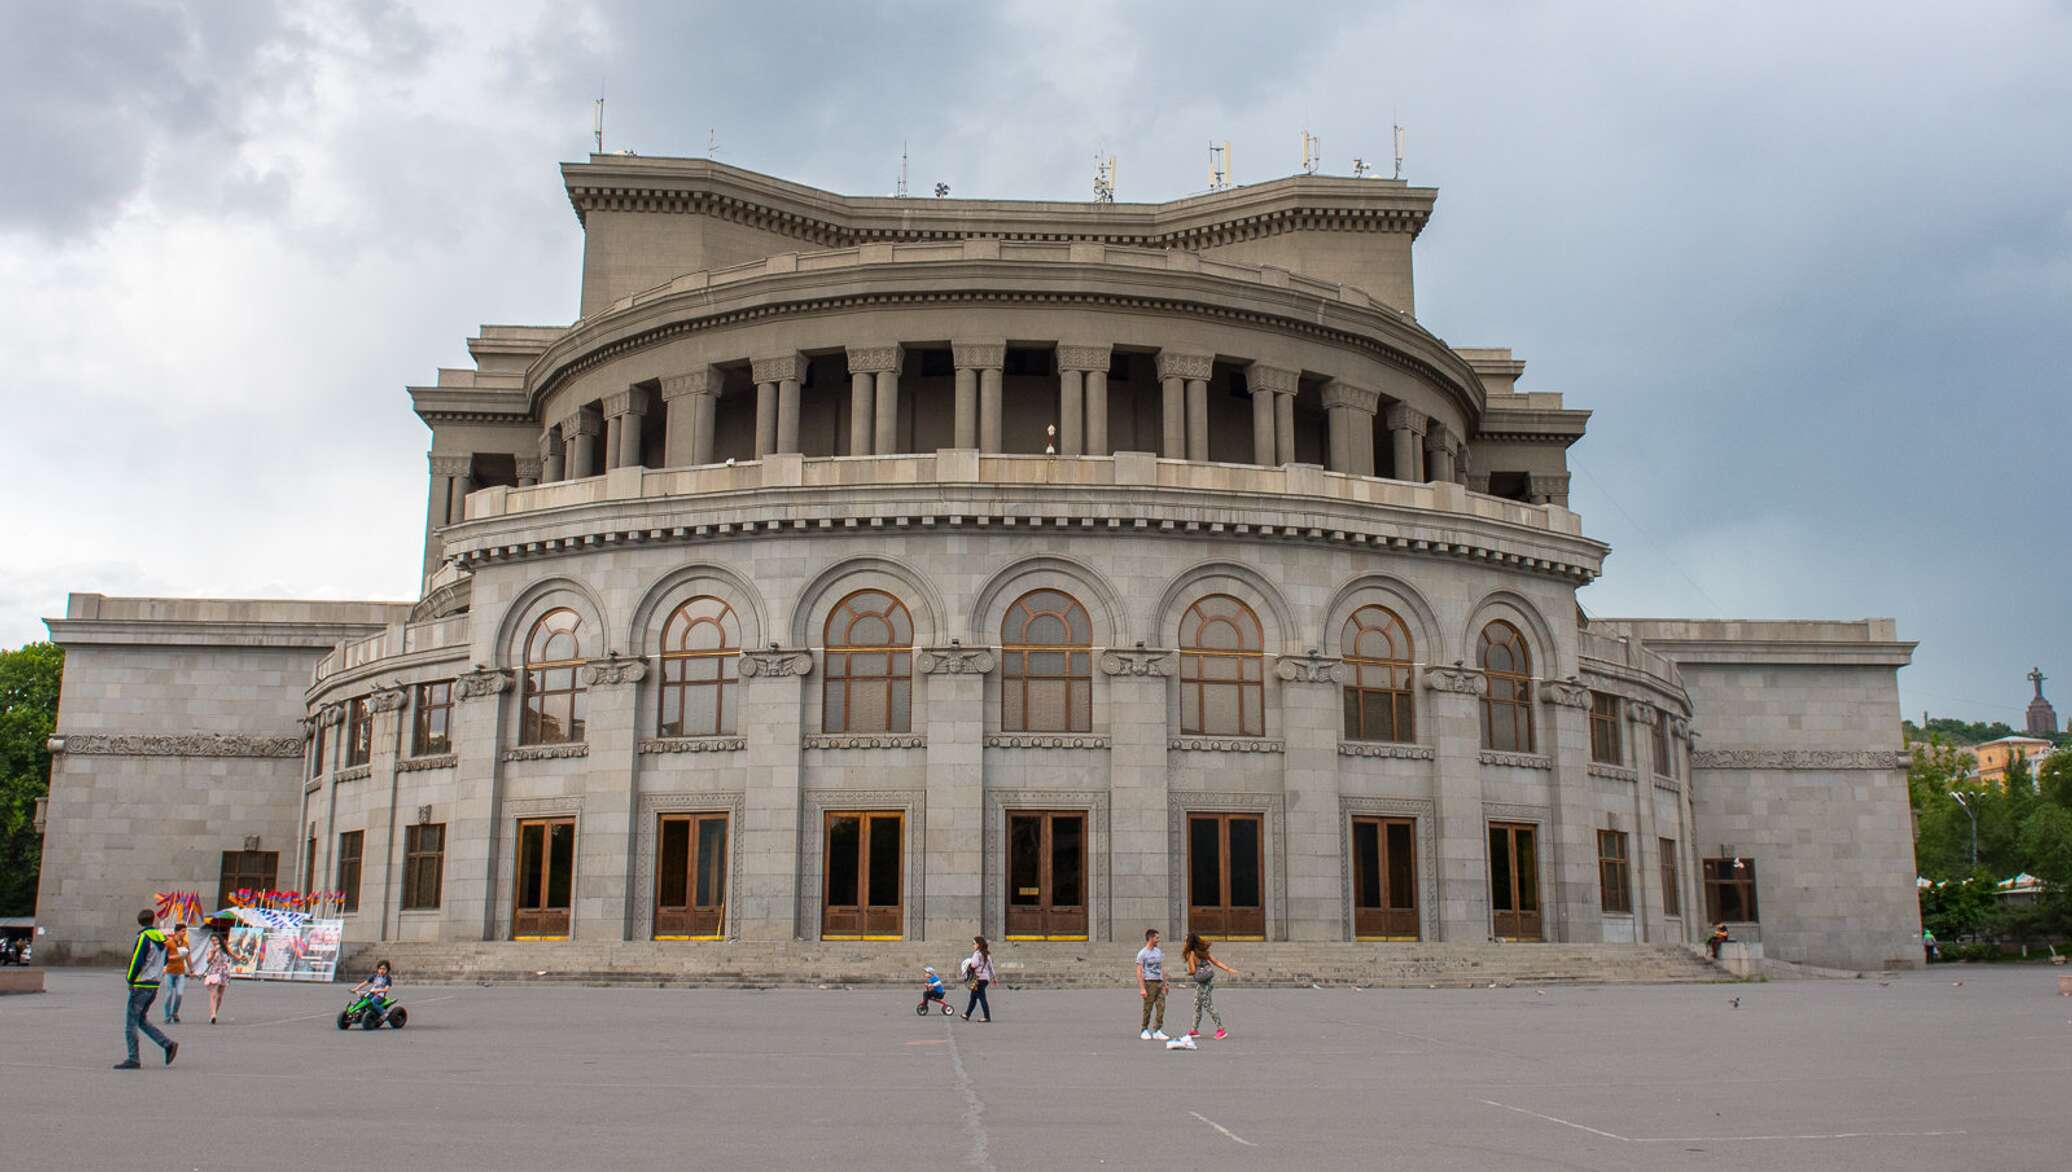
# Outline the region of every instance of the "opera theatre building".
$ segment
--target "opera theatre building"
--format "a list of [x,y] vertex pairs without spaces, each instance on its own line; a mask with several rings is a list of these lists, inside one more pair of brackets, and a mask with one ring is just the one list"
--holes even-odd
[[344,892],[347,941],[404,947],[532,940],[675,950],[686,962],[763,942],[926,942],[953,960],[970,938],[1083,941],[1126,958],[1147,928],[1320,947],[1341,942],[1695,945],[1718,920],[1774,958],[1843,968],[1915,963],[1921,954],[1896,676],[1912,653],[1891,622],[1586,618],[1577,600],[1610,553],[1569,506],[1569,455],[1590,417],[1559,394],[1519,389],[1524,364],[1505,349],[1450,346],[1416,317],[1411,258],[1438,192],[1389,179],[1298,176],[1156,204],[849,198],[705,160],[596,155],[561,171],[585,243],[579,320],[564,326],[482,326],[464,368],[408,392],[431,437],[422,580],[414,603],[199,600],[75,595],[50,628],[67,653],[38,909],[56,959],[91,961],[125,949],[152,890],[322,889]]

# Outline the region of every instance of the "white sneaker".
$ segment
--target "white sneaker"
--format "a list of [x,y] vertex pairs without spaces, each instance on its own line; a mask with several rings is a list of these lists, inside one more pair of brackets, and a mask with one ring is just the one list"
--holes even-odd
[[1149,1035],[1152,1040],[1165,1041],[1170,1040],[1168,1035],[1161,1030],[1158,1030]]
[[1140,1031],[1140,1040],[1152,1040],[1153,1036],[1149,1030]]

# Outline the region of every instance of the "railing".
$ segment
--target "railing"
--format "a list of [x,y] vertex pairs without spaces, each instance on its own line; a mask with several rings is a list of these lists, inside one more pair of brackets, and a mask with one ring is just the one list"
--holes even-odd
[[339,646],[319,660],[312,673],[312,683],[319,683],[331,676],[397,655],[466,645],[469,637],[469,619],[465,614],[411,624],[396,624],[375,635]]

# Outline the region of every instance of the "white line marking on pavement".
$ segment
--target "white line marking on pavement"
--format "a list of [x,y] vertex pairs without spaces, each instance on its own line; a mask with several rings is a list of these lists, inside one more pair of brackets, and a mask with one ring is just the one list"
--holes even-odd
[[1485,1104],[1623,1143],[1708,1143],[1804,1141],[1869,1138],[1923,1138],[1961,1136],[1968,1134],[1965,1130],[1896,1131],[1873,1131],[1803,1134],[1788,1134],[1728,1136],[1656,1137],[1628,1137],[1519,1107],[1485,1099],[1479,1099]]
[[994,1167],[990,1160],[988,1138],[983,1121],[984,1106],[966,1072],[956,1040],[956,1031],[948,1030],[948,1049],[959,1092],[965,1103],[962,1122],[972,1141],[972,1148],[968,1160],[971,1166],[989,1172],[993,1172]]
[[1209,1119],[1198,1112],[1189,1111],[1190,1115],[1198,1120],[1207,1124],[1227,1138],[1244,1146],[1258,1146],[1251,1141],[1244,1139],[1217,1122]]

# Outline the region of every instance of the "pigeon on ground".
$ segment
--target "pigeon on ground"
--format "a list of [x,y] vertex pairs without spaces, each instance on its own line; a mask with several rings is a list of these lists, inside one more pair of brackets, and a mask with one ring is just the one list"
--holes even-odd
[[1738,995],[1731,999],[1730,1007],[1737,1010],[1741,1004],[1741,999]]

